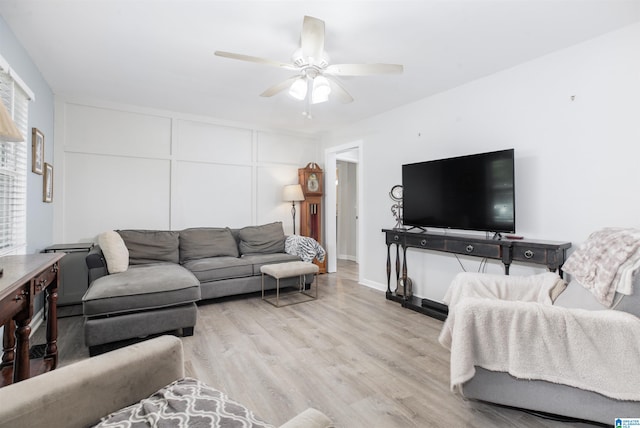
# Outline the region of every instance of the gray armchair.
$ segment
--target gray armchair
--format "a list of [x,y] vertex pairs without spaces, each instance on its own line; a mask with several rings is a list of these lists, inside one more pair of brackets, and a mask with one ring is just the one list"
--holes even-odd
[[[162,336],[72,364],[0,389],[0,428],[77,428],[90,426],[99,422],[102,417],[138,402],[173,382],[184,377],[182,340],[172,336]],[[314,409],[307,409],[281,427],[286,428],[327,428],[332,426],[331,421],[322,413]]]

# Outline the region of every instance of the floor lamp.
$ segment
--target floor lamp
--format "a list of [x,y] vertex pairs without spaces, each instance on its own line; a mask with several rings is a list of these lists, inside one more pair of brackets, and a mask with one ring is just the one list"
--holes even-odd
[[293,233],[295,236],[296,232],[295,217],[296,212],[295,203],[297,202],[304,201],[304,195],[300,184],[296,184],[292,185],[285,185],[283,192],[283,201],[291,202],[292,206],[291,210],[293,222]]

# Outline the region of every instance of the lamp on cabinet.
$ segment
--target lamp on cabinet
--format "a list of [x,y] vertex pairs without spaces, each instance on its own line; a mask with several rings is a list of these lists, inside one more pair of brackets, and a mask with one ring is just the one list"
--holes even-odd
[[291,202],[292,206],[291,210],[293,223],[293,234],[295,235],[296,231],[295,218],[296,212],[295,203],[297,202],[304,201],[304,195],[300,184],[294,184],[285,186],[283,192],[283,201]]

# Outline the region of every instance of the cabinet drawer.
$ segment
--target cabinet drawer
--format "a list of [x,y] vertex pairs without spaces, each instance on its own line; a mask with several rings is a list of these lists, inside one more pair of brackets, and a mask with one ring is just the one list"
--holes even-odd
[[549,251],[548,249],[537,247],[518,246],[514,246],[513,251],[513,260],[522,261],[540,264],[551,264],[555,262],[555,251]]
[[37,276],[33,278],[34,288],[34,293],[39,293],[53,282],[56,278],[57,271],[58,265],[55,263],[52,267],[41,273]]
[[30,287],[26,284],[18,289],[9,296],[0,301],[0,318],[3,325],[27,307],[29,300],[28,292]]
[[501,248],[502,248],[500,244],[491,244],[468,241],[463,241],[451,240],[446,242],[446,251],[454,253],[471,255],[476,256],[499,259],[502,255]]
[[389,244],[403,244],[404,240],[402,235],[398,233],[387,233],[386,236],[386,243]]
[[437,238],[425,236],[407,236],[405,245],[407,246],[421,248],[437,250],[445,250],[445,242],[443,238]]

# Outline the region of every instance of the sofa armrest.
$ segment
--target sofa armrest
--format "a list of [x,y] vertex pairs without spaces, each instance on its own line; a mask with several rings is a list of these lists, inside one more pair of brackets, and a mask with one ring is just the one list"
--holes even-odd
[[309,408],[279,427],[282,428],[330,428],[334,427],[332,422],[324,413],[312,408]]
[[88,271],[89,285],[95,280],[99,278],[108,274],[107,266],[105,258],[100,246],[96,244],[89,252],[85,258],[86,265],[87,265]]
[[146,398],[159,389],[184,376],[182,341],[174,336],[161,336],[72,364],[0,389],[0,428],[37,427],[63,427],[67,428],[84,427],[97,423],[101,417]]

